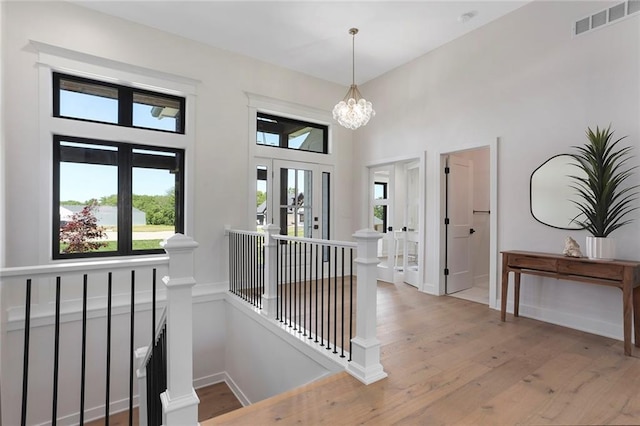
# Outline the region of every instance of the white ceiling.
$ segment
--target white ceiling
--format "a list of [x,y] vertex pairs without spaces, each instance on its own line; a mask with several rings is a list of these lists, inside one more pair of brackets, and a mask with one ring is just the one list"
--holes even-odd
[[[356,26],[360,31],[355,40],[356,83],[361,84],[379,76],[528,3],[531,0],[511,1],[356,1],[348,2],[330,1],[152,1],[76,0],[77,4],[227,50],[235,52],[343,85],[351,84],[351,37],[347,30]],[[459,22],[459,16],[472,11],[476,15],[467,22]]]

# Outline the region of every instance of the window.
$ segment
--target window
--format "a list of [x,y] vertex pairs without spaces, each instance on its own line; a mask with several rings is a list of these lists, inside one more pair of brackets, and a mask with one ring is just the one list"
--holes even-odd
[[123,143],[55,135],[53,145],[53,258],[65,258],[163,253],[158,243],[177,232],[183,232],[184,180],[184,150],[160,147],[141,146]]
[[185,112],[185,99],[181,97],[147,91],[126,86],[118,85],[57,73],[53,73],[53,112],[54,117],[73,119],[111,124],[127,127],[140,128],[184,134]]
[[260,145],[305,151],[328,154],[328,126],[275,116],[257,112],[257,126],[256,143]]
[[388,182],[374,182],[374,219],[374,230],[381,233],[387,233],[387,223],[388,219],[387,214],[387,210],[388,206],[386,204],[388,196]]

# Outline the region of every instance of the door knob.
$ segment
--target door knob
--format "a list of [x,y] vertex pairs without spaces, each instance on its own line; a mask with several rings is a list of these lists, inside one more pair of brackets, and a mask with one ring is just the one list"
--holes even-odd
[[470,229],[469,233],[472,234],[474,234],[476,232],[475,229],[471,228]]

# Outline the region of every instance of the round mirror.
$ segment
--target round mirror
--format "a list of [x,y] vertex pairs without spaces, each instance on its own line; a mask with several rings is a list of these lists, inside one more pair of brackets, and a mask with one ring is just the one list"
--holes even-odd
[[584,229],[573,220],[581,215],[579,208],[571,201],[578,198],[576,190],[572,188],[573,180],[570,176],[586,176],[585,172],[577,166],[577,162],[570,154],[560,154],[549,159],[532,172],[530,183],[530,207],[533,217],[538,221],[544,224],[555,228],[571,230]]

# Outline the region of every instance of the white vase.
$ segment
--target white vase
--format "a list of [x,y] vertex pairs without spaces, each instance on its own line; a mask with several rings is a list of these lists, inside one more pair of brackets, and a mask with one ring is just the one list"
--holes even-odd
[[604,260],[611,260],[615,259],[615,240],[612,238],[605,238],[601,237],[587,236],[586,239],[586,256],[591,259]]

